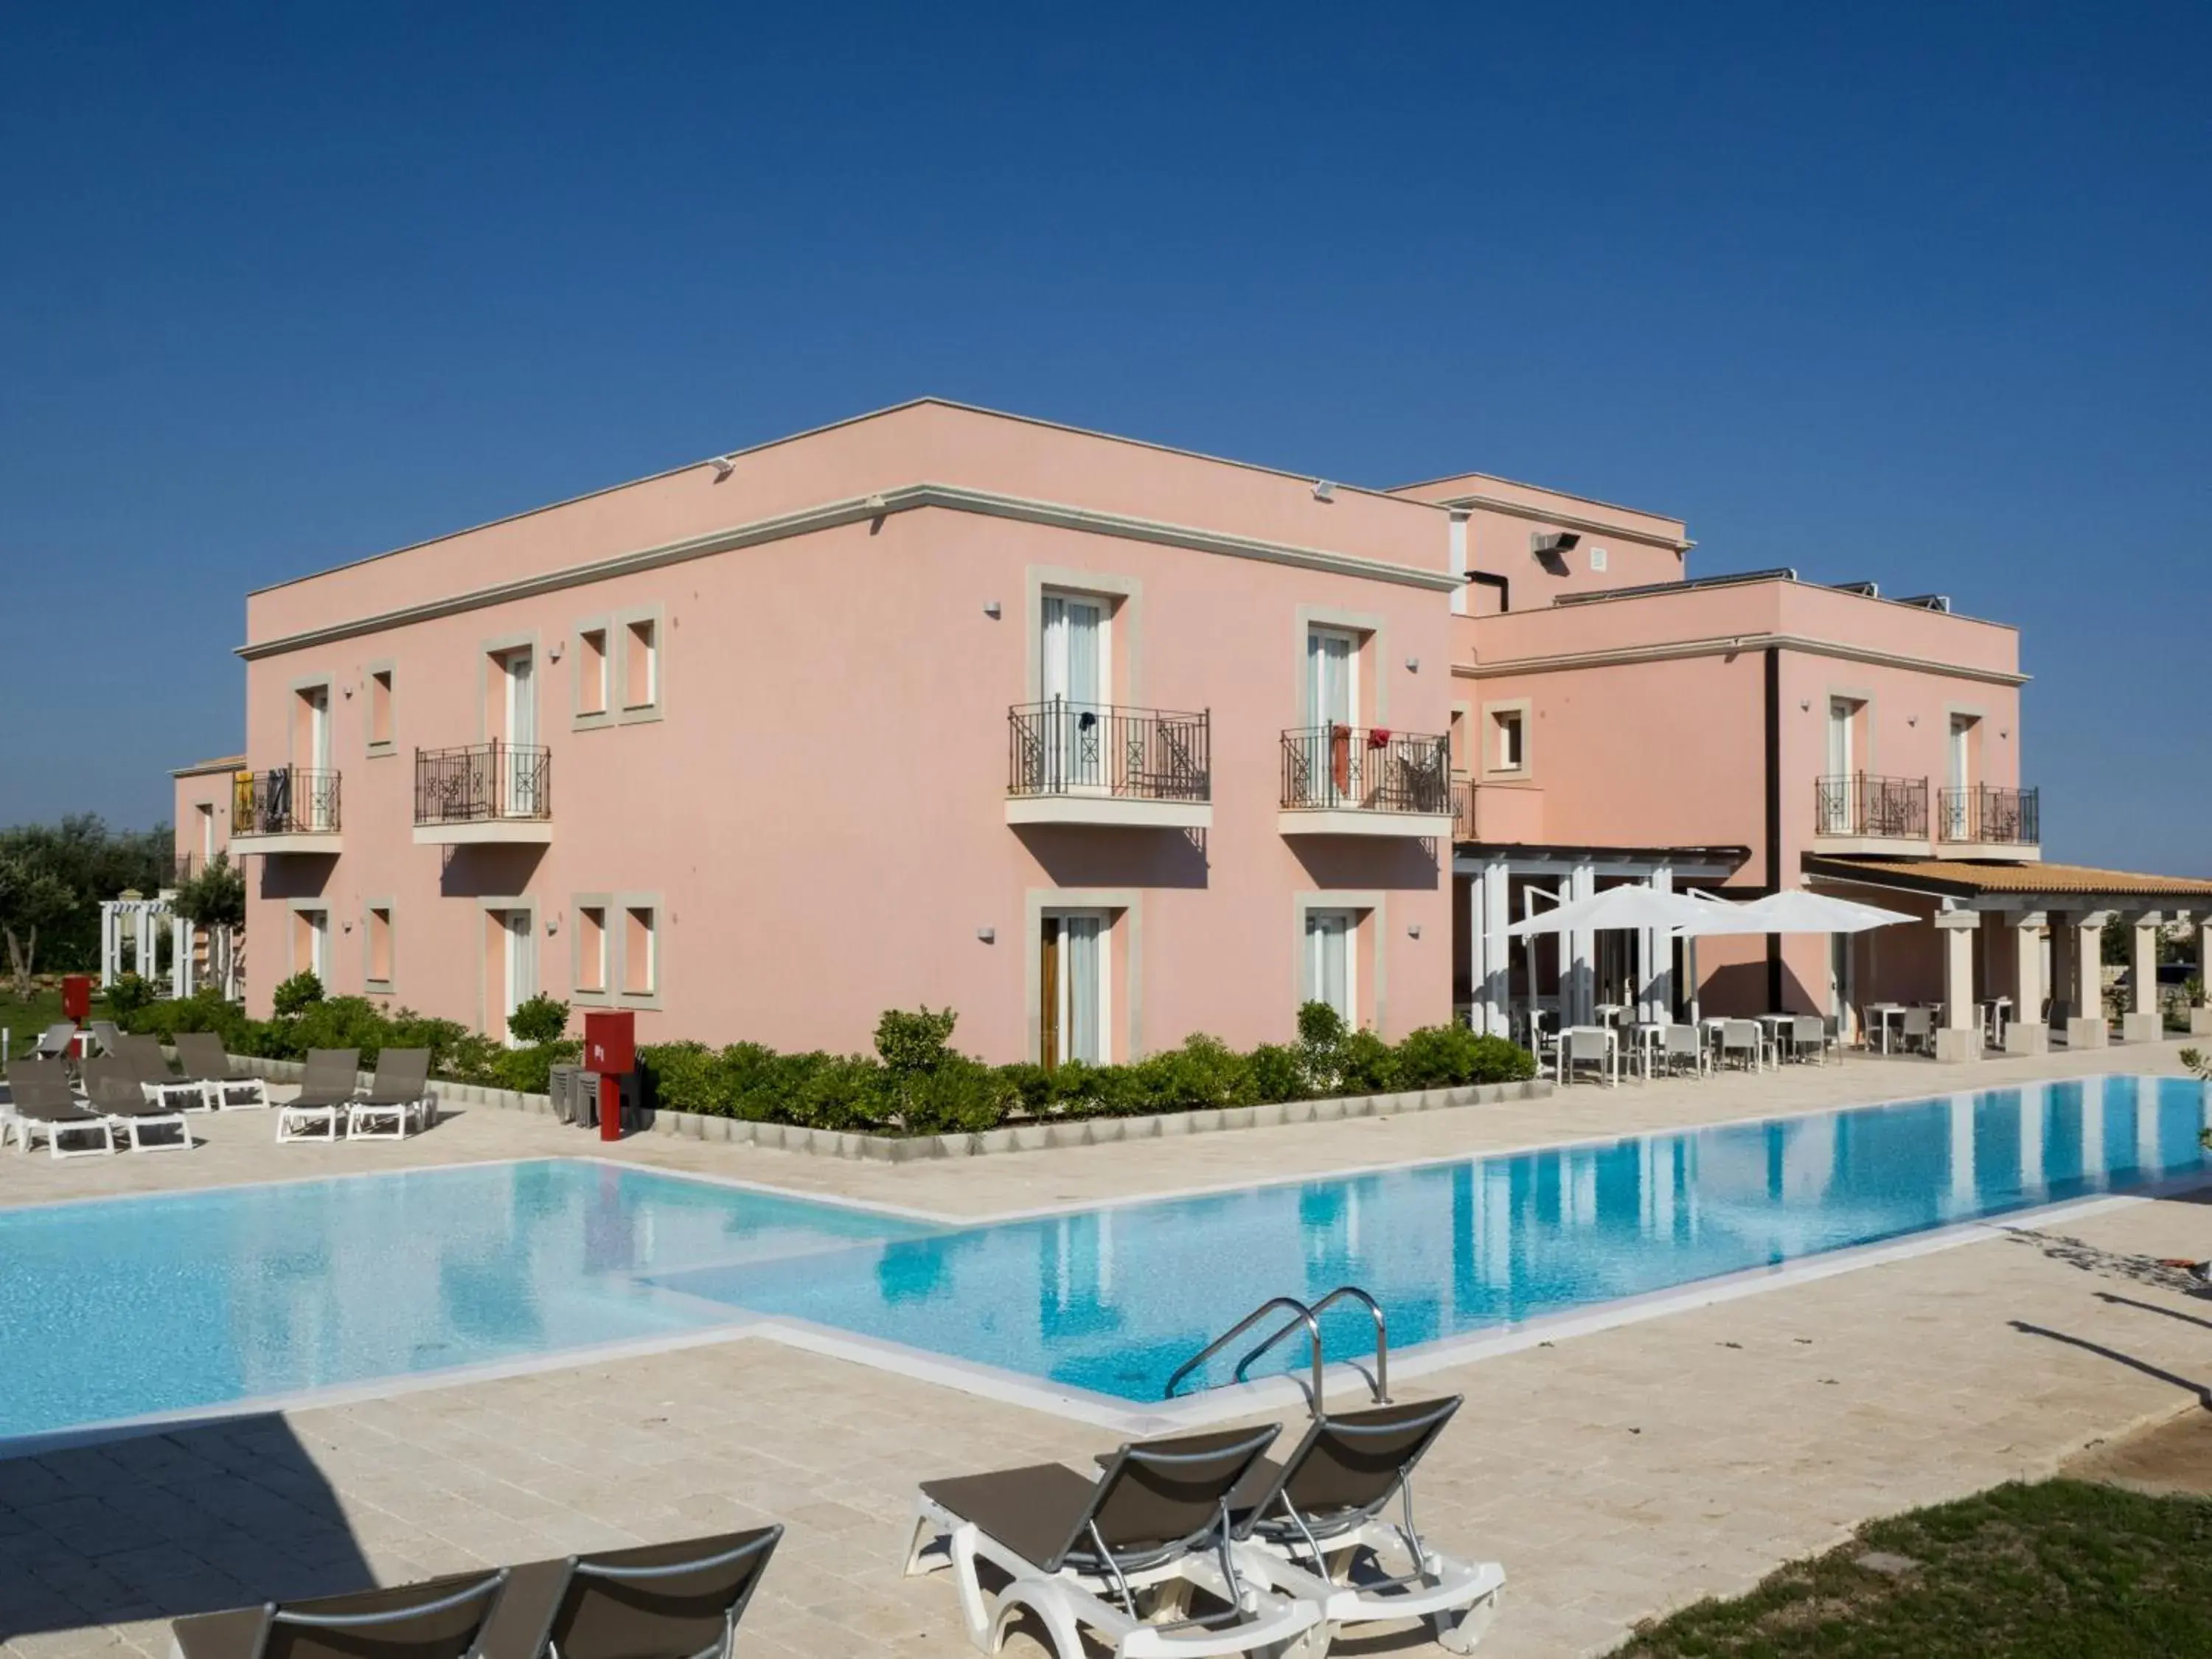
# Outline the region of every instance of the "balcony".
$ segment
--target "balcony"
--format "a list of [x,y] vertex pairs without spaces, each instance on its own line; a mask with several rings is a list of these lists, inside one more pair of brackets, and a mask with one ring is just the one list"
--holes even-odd
[[1822,851],[1899,852],[1900,842],[1926,850],[1929,844],[1929,789],[1927,780],[1855,774],[1826,775],[1815,779],[1815,835],[1824,842]]
[[416,751],[414,842],[417,844],[471,845],[498,844],[546,844],[550,842],[550,750],[541,746],[512,744],[495,740],[484,744]]
[[1944,852],[1949,856],[2028,860],[2039,857],[2039,791],[1983,785],[1943,788],[1938,793],[1937,834]]
[[1531,783],[1497,781],[1476,782],[1465,773],[1455,773],[1452,784],[1455,842],[1498,844],[1536,844],[1545,841],[1544,792]]
[[1210,788],[1210,712],[1182,713],[1054,701],[1015,706],[1009,710],[1009,773],[1005,819],[1012,825],[1056,824],[1210,830],[1212,818]]
[[1455,830],[1449,739],[1444,736],[1333,725],[1285,730],[1281,736],[1282,784],[1278,830],[1285,836],[1381,836],[1449,839]]
[[231,823],[232,851],[239,854],[334,856],[343,850],[340,835],[340,772],[289,767],[242,775],[234,782]]

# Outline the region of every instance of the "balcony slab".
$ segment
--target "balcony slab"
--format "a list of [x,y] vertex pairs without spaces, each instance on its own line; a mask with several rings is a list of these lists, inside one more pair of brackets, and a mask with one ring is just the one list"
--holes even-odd
[[1815,831],[1814,851],[1820,855],[1880,855],[1930,858],[1936,855],[1934,844],[1929,837],[1894,837],[1831,835]]
[[495,845],[499,844],[546,845],[552,840],[552,827],[549,820],[490,819],[415,825],[412,837],[416,845]]
[[1313,808],[1310,809],[1282,809],[1279,813],[1279,832],[1285,836],[1383,836],[1449,840],[1453,835],[1454,817],[1449,811],[1434,813],[1397,812],[1353,808]]
[[2040,845],[2015,842],[1956,842],[1945,841],[1937,843],[1937,855],[1946,859],[2015,862],[2036,862],[2041,860]]
[[1076,793],[1009,797],[1006,802],[1006,822],[1010,825],[1058,824],[1155,829],[1211,830],[1213,822],[1211,802],[1164,801]]
[[294,831],[252,835],[234,835],[230,841],[231,851],[240,855],[251,854],[269,856],[292,854],[336,856],[342,852],[342,836],[337,831]]

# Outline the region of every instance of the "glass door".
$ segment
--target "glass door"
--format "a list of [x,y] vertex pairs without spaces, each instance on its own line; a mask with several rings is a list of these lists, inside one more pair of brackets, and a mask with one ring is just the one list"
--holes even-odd
[[1041,670],[1042,697],[1047,704],[1044,736],[1047,788],[1054,792],[1103,789],[1106,780],[1103,751],[1106,718],[1103,649],[1105,612],[1102,602],[1069,596],[1047,595],[1042,600]]
[[1831,699],[1828,714],[1827,749],[1827,780],[1822,792],[1821,832],[1832,835],[1851,834],[1852,798],[1856,787],[1853,776],[1853,704],[1846,699]]
[[507,911],[503,916],[504,954],[502,981],[502,1006],[498,1037],[509,1044],[514,1042],[509,1022],[517,1007],[537,994],[537,968],[531,913],[524,908]]
[[502,660],[505,671],[505,708],[507,747],[500,764],[502,775],[496,781],[501,798],[497,815],[527,817],[539,817],[538,784],[542,775],[537,754],[536,708],[533,653],[526,648],[508,653]]
[[1948,732],[1948,784],[1944,807],[1945,838],[1955,842],[1968,840],[1972,816],[1969,809],[1971,735],[1972,725],[1972,717],[1954,715],[1950,718]]
[[1357,705],[1357,640],[1348,631],[1316,628],[1310,631],[1307,662],[1306,719],[1310,751],[1308,759],[1316,784],[1315,793],[1323,804],[1359,801],[1361,753],[1356,741]]
[[1306,915],[1306,950],[1305,1000],[1322,1002],[1335,1009],[1348,1029],[1356,1025],[1354,973],[1352,942],[1355,919],[1350,912],[1313,910]]
[[1040,944],[1040,1063],[1049,1068],[1072,1060],[1097,1065],[1106,1063],[1105,917],[1094,912],[1050,915],[1042,918]]

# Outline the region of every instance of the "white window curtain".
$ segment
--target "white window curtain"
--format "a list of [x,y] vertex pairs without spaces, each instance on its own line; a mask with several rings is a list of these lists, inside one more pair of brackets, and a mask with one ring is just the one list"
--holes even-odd
[[1103,984],[1101,917],[1095,915],[1068,915],[1061,920],[1062,956],[1060,1029],[1063,1034],[1064,1058],[1097,1064],[1106,1061],[1102,1016]]
[[1047,718],[1048,771],[1054,788],[1102,787],[1104,779],[1103,754],[1105,727],[1102,641],[1105,610],[1098,602],[1048,594],[1042,600],[1041,671],[1042,696],[1047,702],[1060,705]]

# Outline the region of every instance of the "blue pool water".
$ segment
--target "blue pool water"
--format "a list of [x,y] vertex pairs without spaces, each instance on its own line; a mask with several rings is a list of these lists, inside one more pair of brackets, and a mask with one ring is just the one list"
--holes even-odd
[[[2205,1088],[2188,1080],[2119,1078],[2009,1089],[970,1226],[950,1226],[592,1162],[550,1159],[0,1212],[0,1437],[704,1329],[757,1313],[786,1316],[1131,1401],[1157,1401],[1175,1367],[1260,1300],[1358,1282],[1378,1296],[1399,1348],[2038,1205],[2212,1173],[2197,1137],[2209,1118]],[[1332,1356],[1354,1358],[1371,1340],[1357,1310],[1328,1331]]]

